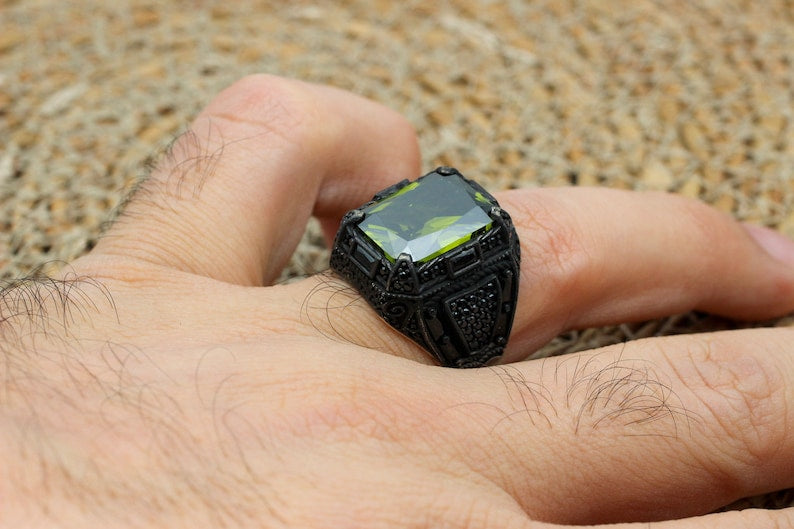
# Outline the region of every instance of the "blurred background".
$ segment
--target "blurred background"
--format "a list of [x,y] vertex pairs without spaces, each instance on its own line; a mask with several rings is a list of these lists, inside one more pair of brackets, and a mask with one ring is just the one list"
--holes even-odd
[[[370,97],[403,113],[417,127],[426,169],[452,164],[493,191],[518,187],[578,185],[665,191],[701,199],[740,219],[771,226],[794,238],[794,6],[790,1],[686,0],[451,0],[446,2],[366,0],[328,2],[280,1],[120,1],[0,0],[0,279],[29,274],[45,263],[69,261],[91,248],[125,194],[155,158],[219,90],[248,73],[264,72],[331,84]],[[693,313],[657,321],[574,332],[560,337],[537,355],[561,353],[645,336],[731,327],[737,324]],[[311,225],[282,280],[325,269],[328,259],[316,228]],[[757,501],[793,503],[790,493]],[[766,325],[792,324],[790,317]]]

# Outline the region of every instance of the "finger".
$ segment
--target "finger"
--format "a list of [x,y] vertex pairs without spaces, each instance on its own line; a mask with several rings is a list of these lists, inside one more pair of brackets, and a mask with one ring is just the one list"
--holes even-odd
[[[743,226],[727,215],[696,201],[670,194],[630,192],[606,189],[573,188],[509,193],[499,198],[505,208],[511,211],[522,241],[521,287],[513,333],[505,360],[517,359],[536,349],[561,332],[568,330],[649,319],[694,310],[700,310],[737,319],[764,319],[779,316],[794,310],[794,257],[785,262],[765,251]],[[790,247],[794,256],[794,242],[788,241]]]
[[[758,244],[758,231],[769,233],[757,227],[752,233],[730,217],[700,203],[669,194],[634,193],[605,189],[567,188],[507,192],[498,196],[501,205],[511,214],[521,241],[522,260],[518,303],[512,333],[503,361],[522,359],[561,332],[571,329],[642,320],[697,309],[741,319],[769,318],[794,310],[794,265],[775,258]],[[328,335],[427,362],[434,361],[415,344],[386,325],[358,296],[341,282],[322,275],[292,286],[293,298],[303,303],[305,320]]]
[[293,251],[313,210],[320,218],[339,217],[348,204],[365,202],[374,192],[404,178],[418,175],[418,147],[412,128],[401,116],[382,106],[341,90],[259,74],[243,79],[218,95],[180,138],[132,198],[123,215],[94,250],[94,257],[121,256],[245,285],[259,285],[272,281]]
[[463,372],[443,371],[450,378],[438,388],[440,412],[434,419],[439,446],[450,446],[477,473],[504,486],[534,519],[574,524],[668,519],[707,513],[740,498],[794,486],[794,406],[794,329],[779,328],[650,339],[581,354]]

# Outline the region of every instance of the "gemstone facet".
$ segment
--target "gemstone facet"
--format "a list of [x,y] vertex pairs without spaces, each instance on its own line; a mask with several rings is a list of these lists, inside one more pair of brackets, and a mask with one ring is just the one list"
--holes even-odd
[[408,184],[390,195],[364,209],[365,218],[358,226],[384,253],[392,263],[403,253],[409,254],[414,262],[425,262],[467,242],[476,234],[491,229],[493,222],[488,213],[495,204],[471,185],[458,174],[444,175],[436,173],[431,173],[416,181]]

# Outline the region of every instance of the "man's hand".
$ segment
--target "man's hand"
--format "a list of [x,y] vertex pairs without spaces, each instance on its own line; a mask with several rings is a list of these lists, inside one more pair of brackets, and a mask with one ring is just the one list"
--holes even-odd
[[335,89],[264,76],[244,79],[217,96],[134,195],[119,219],[93,251],[56,279],[21,282],[4,292],[0,377],[0,522],[6,527],[151,527],[422,528],[535,529],[554,524],[639,523],[625,527],[668,529],[794,527],[794,512],[755,510],[700,516],[743,496],[794,486],[794,329],[780,328],[649,339],[563,357],[520,361],[561,331],[701,309],[736,318],[768,318],[794,311],[794,251],[771,231],[745,227],[703,205],[671,195],[627,193],[603,189],[535,189],[496,195],[513,218],[523,245],[520,299],[505,365],[464,371],[436,367],[424,351],[381,321],[372,309],[327,273],[288,285],[270,286],[293,251],[310,215],[316,215],[330,238],[343,212],[368,200],[379,188],[421,174],[415,134],[403,118],[376,104]]

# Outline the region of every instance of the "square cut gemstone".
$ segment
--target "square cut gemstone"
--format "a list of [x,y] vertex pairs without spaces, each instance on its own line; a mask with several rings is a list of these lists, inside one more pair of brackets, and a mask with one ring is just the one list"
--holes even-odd
[[389,260],[394,261],[403,253],[409,254],[414,262],[425,262],[469,241],[476,232],[489,230],[493,225],[488,213],[495,203],[457,174],[445,175],[431,173],[404,187],[380,201],[364,209],[365,217],[358,226],[384,253]]

